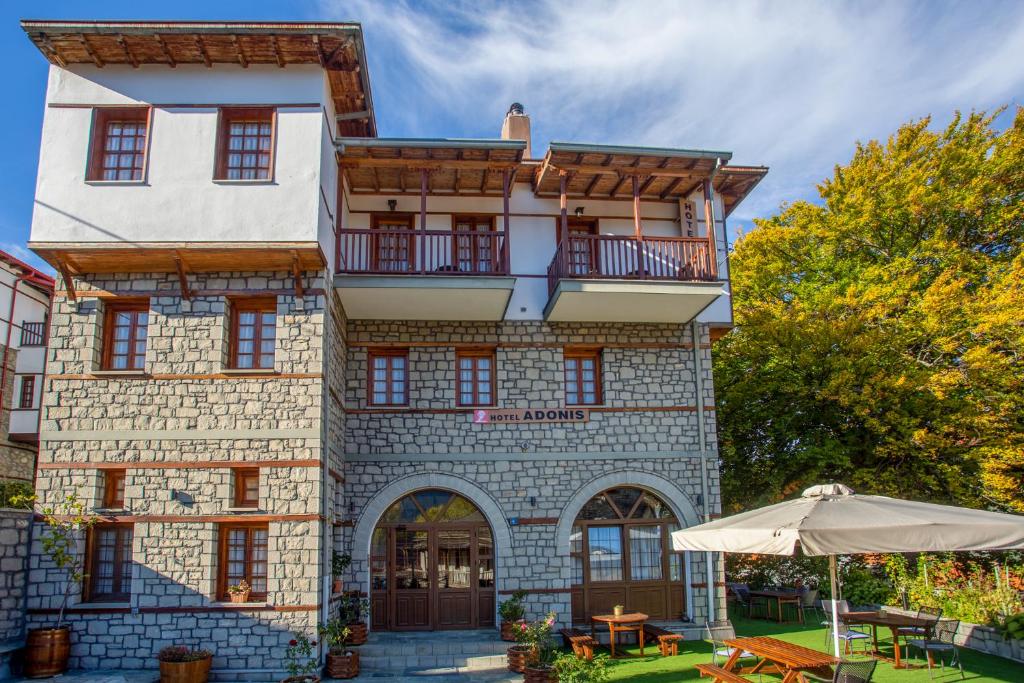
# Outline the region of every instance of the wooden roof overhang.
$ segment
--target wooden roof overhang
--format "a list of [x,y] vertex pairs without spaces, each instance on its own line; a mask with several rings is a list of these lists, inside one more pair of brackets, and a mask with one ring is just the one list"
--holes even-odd
[[714,190],[721,195],[724,207],[724,213],[727,218],[739,204],[768,173],[768,167],[762,166],[723,166],[716,174],[713,183]]
[[428,195],[462,196],[503,196],[506,181],[510,187],[521,164],[526,145],[525,141],[474,139],[341,138],[337,142],[338,163],[352,194],[420,194],[425,171]]
[[358,23],[299,22],[164,22],[156,21],[108,22],[44,20],[24,20],[21,27],[50,63],[63,67],[76,64],[89,64],[100,68],[112,64],[129,65],[136,68],[144,64],[161,64],[173,68],[180,64],[201,64],[211,68],[214,64],[232,64],[247,68],[251,65],[275,65],[280,68],[298,64],[318,64],[326,71],[337,116],[340,135],[376,136],[376,127],[361,27]]

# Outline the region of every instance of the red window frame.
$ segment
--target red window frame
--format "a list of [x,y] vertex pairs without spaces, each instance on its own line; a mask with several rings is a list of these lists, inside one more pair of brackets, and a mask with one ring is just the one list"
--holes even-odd
[[494,215],[477,215],[459,214],[452,216],[452,265],[455,271],[467,273],[494,273],[499,269],[498,246]]
[[[232,319],[231,317],[230,362],[231,369],[273,370],[275,357],[277,301],[275,297],[260,297],[247,299],[236,299],[231,302]],[[252,351],[243,353],[239,350],[242,341],[252,343]],[[252,329],[252,339],[241,339],[243,327]],[[263,351],[263,345],[268,342],[272,345],[270,354]],[[253,315],[251,324],[242,320],[249,314]],[[265,317],[270,316],[272,323]],[[246,365],[246,358],[250,364]]]
[[[129,602],[131,593],[133,527],[132,523],[102,523],[94,526],[88,530],[86,540],[86,578],[83,585],[83,600],[87,602]],[[101,590],[101,583],[107,578],[111,580],[110,590]],[[106,570],[109,565],[109,578]]]
[[[565,349],[563,353],[563,360],[565,387],[565,397],[566,405],[599,405],[602,401],[602,358],[600,349]],[[587,363],[592,363],[594,389],[593,394],[593,400],[587,401],[584,389],[584,375]]]
[[145,180],[147,163],[152,111],[150,107],[103,107],[93,109],[92,130],[90,138],[90,149],[85,178],[90,181],[139,182]]
[[395,273],[416,272],[418,234],[414,226],[414,215],[407,213],[388,213],[386,214],[372,214],[371,219],[371,234],[369,247],[370,251],[370,269],[374,272]]
[[233,181],[270,181],[274,178],[277,114],[276,109],[264,107],[249,108],[245,107],[221,108],[219,115],[215,179]]
[[[218,582],[217,595],[219,600],[229,601],[228,587],[244,580],[251,586],[250,601],[266,600],[269,560],[269,526],[264,523],[235,524],[220,524],[218,531]],[[230,564],[241,565],[241,571],[231,571]],[[236,560],[232,558],[233,550],[241,553]]]
[[[144,370],[145,364],[149,301],[111,303],[106,306],[104,328],[104,341],[102,370]],[[116,328],[127,327],[127,336],[125,340],[116,340]],[[114,344],[123,341],[127,344],[128,351],[124,353],[115,352]],[[118,319],[120,315],[128,315],[128,325],[120,325]],[[124,358],[124,366],[118,366],[115,361],[120,358]],[[142,346],[140,351],[138,345],[141,341]]]
[[109,509],[120,509],[124,507],[124,491],[126,476],[126,470],[122,469],[111,469],[104,471],[103,507]]
[[30,409],[34,406],[35,388],[35,375],[26,375],[21,377],[21,381],[19,397],[19,409]]
[[[375,349],[368,352],[367,393],[367,400],[369,405],[376,406],[409,406],[409,358],[408,349]],[[385,374],[383,379],[377,377],[377,370],[382,370]],[[395,391],[395,383],[401,384],[401,391]],[[383,393],[384,399],[377,398]]]
[[[460,349],[456,351],[455,374],[455,387],[457,406],[490,406],[496,404],[496,354],[494,348],[481,348],[479,349]],[[468,377],[463,373],[469,373]]]
[[257,508],[259,504],[259,468],[234,469],[234,496],[233,505],[237,508]]

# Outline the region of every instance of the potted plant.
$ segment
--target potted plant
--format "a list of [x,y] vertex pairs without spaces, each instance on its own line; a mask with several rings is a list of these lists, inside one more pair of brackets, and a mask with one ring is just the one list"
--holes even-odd
[[[45,507],[40,510],[44,526],[40,541],[43,550],[57,569],[63,570],[65,579],[61,603],[55,623],[50,627],[30,629],[27,635],[24,658],[24,676],[31,678],[48,677],[63,673],[67,669],[70,652],[70,627],[64,624],[64,616],[71,592],[75,586],[80,586],[86,577],[84,555],[78,552],[79,539],[98,521],[100,517],[85,512],[85,506],[74,493],[70,493],[59,506]],[[33,496],[17,496],[13,503],[19,505],[26,504],[30,505],[35,501]]]
[[229,585],[227,589],[229,599],[231,603],[245,603],[249,602],[251,591],[251,587],[244,579],[235,585]]
[[211,665],[212,653],[204,649],[192,649],[183,645],[175,645],[162,648],[157,656],[160,670],[160,683],[206,683]]
[[515,642],[515,632],[525,615],[525,610],[524,601],[527,594],[524,590],[516,590],[509,599],[501,602],[498,609],[501,619],[500,636],[503,641]]
[[290,640],[286,652],[286,668],[291,675],[280,682],[283,683],[319,683],[320,677],[315,674],[318,664],[317,659],[313,654],[317,641],[309,639],[305,634],[300,633]]
[[352,561],[351,555],[334,552],[332,555],[332,575],[333,581],[332,592],[335,594],[341,593],[343,589],[344,576]]
[[334,618],[319,626],[319,634],[329,649],[326,660],[325,672],[328,677],[342,679],[350,679],[359,675],[359,652],[345,647],[351,634],[350,628],[342,622],[340,618]]
[[521,642],[529,646],[531,650],[531,654],[527,660],[523,671],[525,683],[554,683],[559,680],[557,674],[552,667],[557,651],[551,635],[555,622],[556,614],[552,611],[544,618],[531,624],[523,624],[519,632]]
[[607,679],[609,674],[607,667],[607,655],[601,654],[590,660],[578,657],[572,653],[561,653],[555,658],[552,667],[559,683],[601,683]]
[[367,626],[362,616],[369,611],[369,601],[354,591],[341,598],[339,609],[339,617],[344,625],[348,627],[351,633],[347,642],[351,645],[361,645],[367,642]]
[[616,616],[622,616],[622,615],[624,611],[624,606],[622,605],[614,605],[613,608],[613,615]]

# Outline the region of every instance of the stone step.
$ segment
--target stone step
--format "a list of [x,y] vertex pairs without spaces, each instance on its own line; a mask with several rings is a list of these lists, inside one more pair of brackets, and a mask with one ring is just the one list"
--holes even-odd
[[507,668],[507,659],[505,654],[499,655],[405,655],[381,657],[377,656],[367,657],[360,656],[360,669],[368,672],[385,671],[413,673],[456,673],[470,671],[480,671],[501,670]]
[[469,672],[499,672],[507,668],[506,650],[511,645],[501,640],[495,630],[477,630],[473,631],[448,631],[409,633],[372,633],[367,643],[359,646],[361,670],[371,674],[382,673],[413,675],[450,675]]

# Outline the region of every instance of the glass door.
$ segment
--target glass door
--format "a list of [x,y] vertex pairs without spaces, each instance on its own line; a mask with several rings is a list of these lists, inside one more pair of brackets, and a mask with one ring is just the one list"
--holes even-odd
[[471,531],[467,529],[442,529],[437,530],[437,582],[438,628],[464,628],[472,625],[472,590]]
[[430,619],[431,575],[430,566],[430,539],[427,531],[412,531],[399,528],[394,530],[394,566],[393,615],[392,628],[396,630],[429,630],[431,626]]

